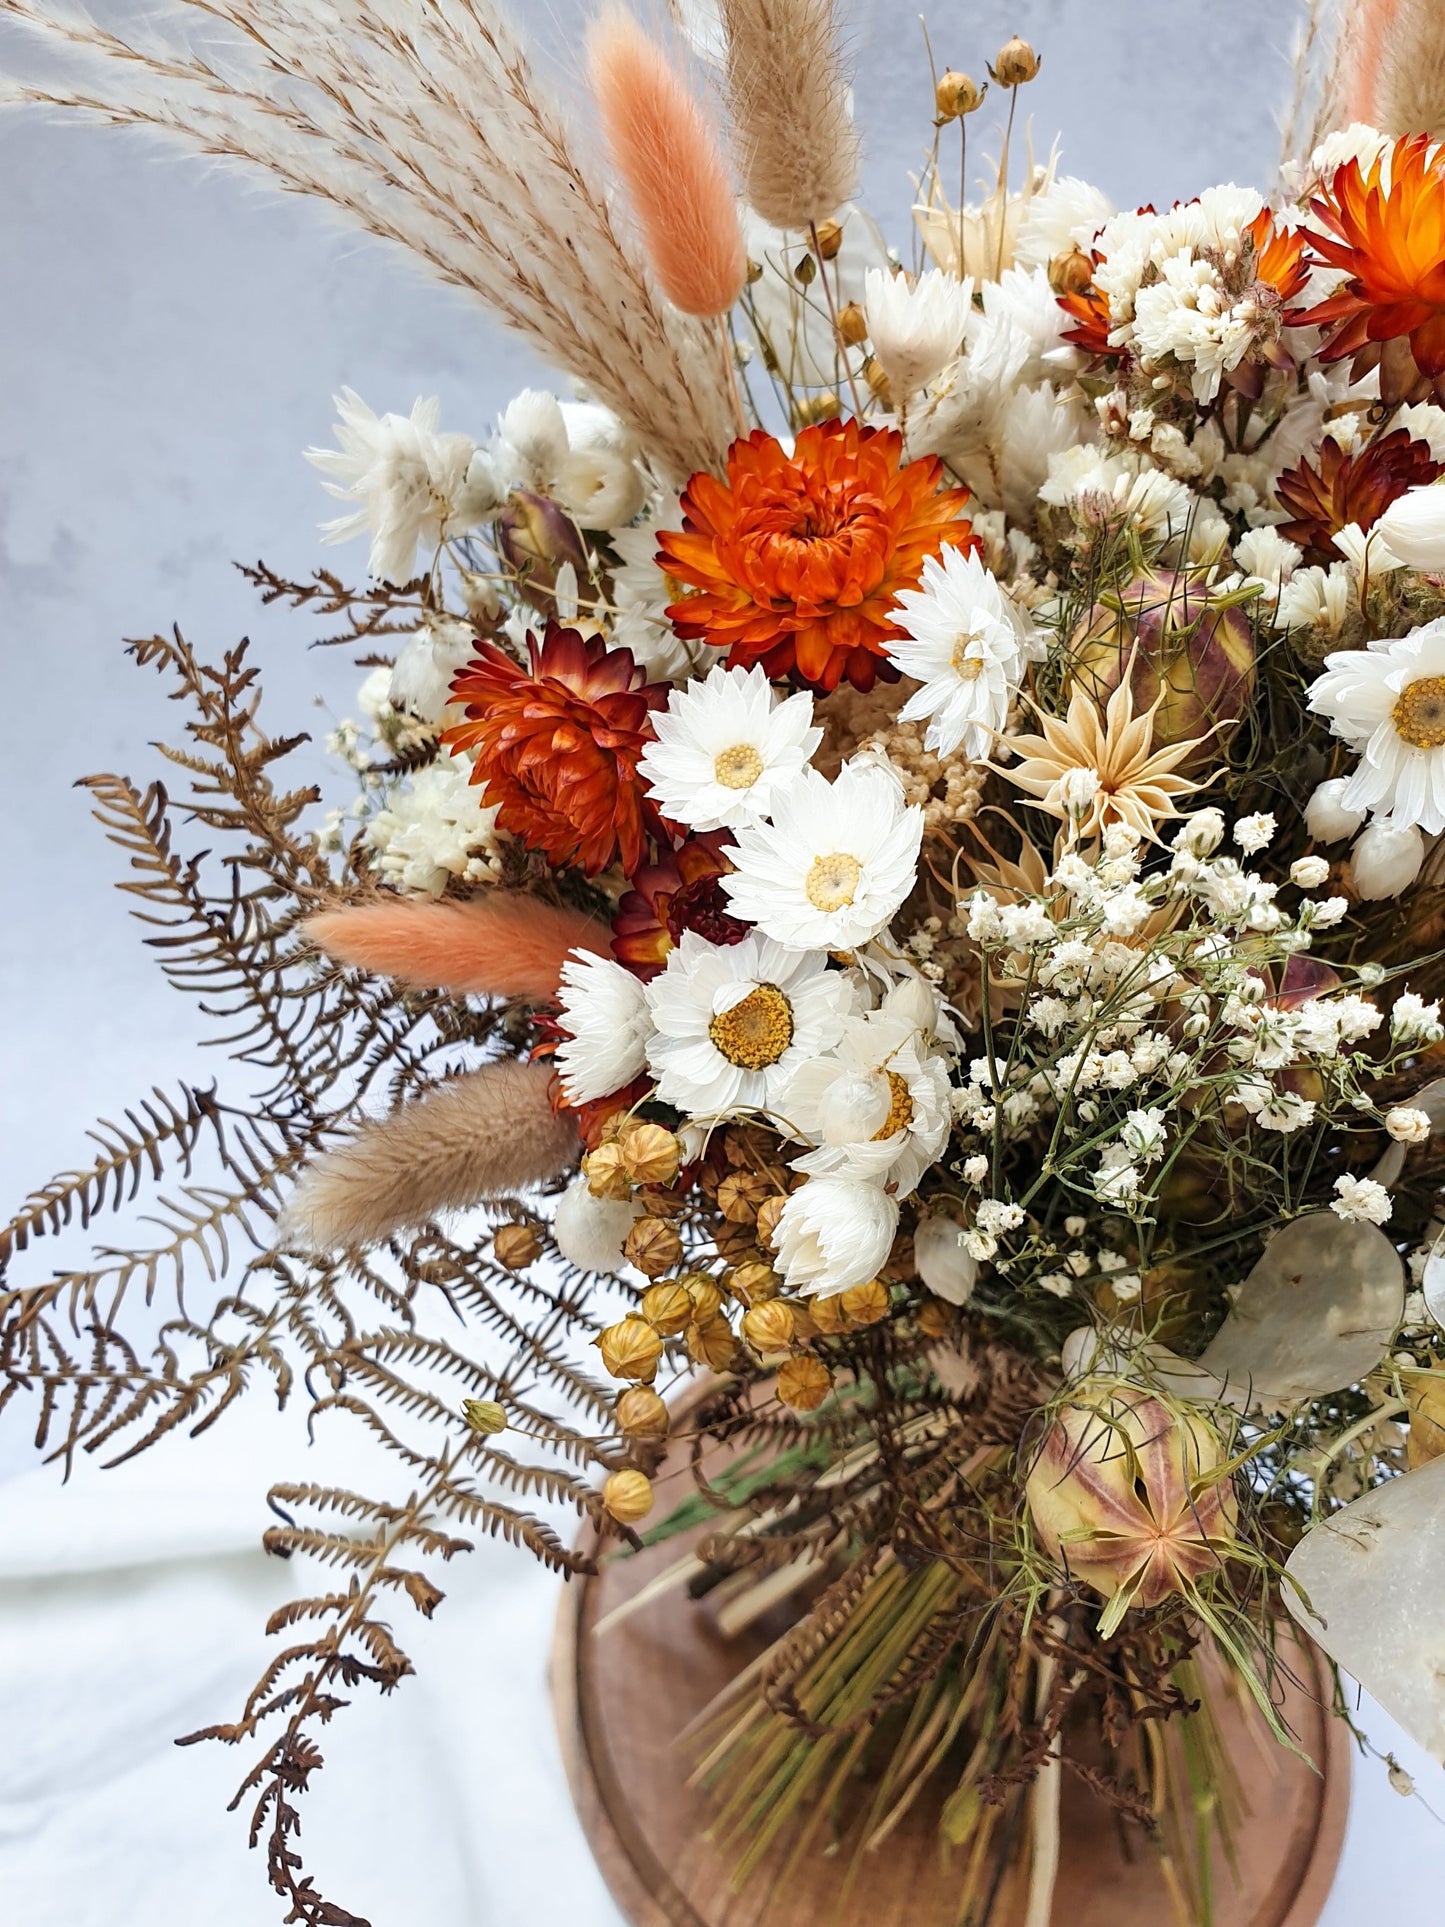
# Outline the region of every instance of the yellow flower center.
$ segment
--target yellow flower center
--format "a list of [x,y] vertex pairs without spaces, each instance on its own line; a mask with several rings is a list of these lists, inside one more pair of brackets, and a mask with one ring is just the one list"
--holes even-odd
[[750,787],[762,775],[764,767],[763,760],[757,749],[751,744],[743,743],[725,749],[715,759],[714,773],[717,781],[730,789],[741,790]]
[[862,872],[861,863],[849,853],[835,852],[828,855],[815,857],[808,872],[805,888],[810,903],[825,914],[852,905]]
[[793,1041],[793,1012],[788,999],[777,986],[764,982],[728,1010],[714,1017],[709,1024],[709,1037],[715,1048],[731,1063],[746,1070],[760,1071],[778,1062]]
[[911,1123],[914,1113],[913,1103],[906,1080],[900,1073],[888,1070],[883,1073],[887,1078],[890,1090],[891,1102],[889,1113],[882,1126],[875,1134],[875,1141],[885,1139],[903,1130]]
[[1392,709],[1392,721],[1400,737],[1412,746],[1424,749],[1434,749],[1445,745],[1445,675],[1417,679],[1406,686]]
[[967,681],[975,680],[984,670],[984,661],[982,655],[971,655],[967,653],[974,640],[972,635],[965,634],[959,637],[951,656],[951,666],[960,679]]

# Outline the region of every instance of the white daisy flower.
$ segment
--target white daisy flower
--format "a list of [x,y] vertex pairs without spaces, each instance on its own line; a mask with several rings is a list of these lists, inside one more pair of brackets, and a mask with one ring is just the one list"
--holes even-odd
[[1390,505],[1376,521],[1373,532],[1379,535],[1391,553],[1412,569],[1435,572],[1445,568],[1445,489],[1434,483],[1409,490]]
[[923,827],[922,809],[905,805],[901,783],[892,771],[876,760],[854,759],[831,784],[811,766],[803,769],[773,797],[772,824],[747,825],[736,832],[735,872],[721,879],[736,916],[755,924],[779,943],[794,949],[849,949],[865,943],[885,928],[913,886]]
[[323,540],[336,543],[369,530],[372,540],[368,566],[373,577],[396,585],[405,584],[415,572],[417,543],[424,539],[431,548],[477,524],[498,508],[503,492],[489,458],[464,434],[439,432],[439,399],[416,400],[409,416],[376,415],[353,391],[345,387],[334,400],[340,418],[334,427],[339,449],[308,449],[305,457],[329,479],[324,485],[330,495],[360,504],[353,512],[322,525]]
[[765,672],[756,665],[750,669],[717,667],[704,679],[673,690],[665,711],[654,716],[656,739],[637,766],[664,816],[698,830],[735,829],[769,815],[775,791],[803,768],[821,742],[823,731],[812,724],[813,698],[804,691],[777,702]]
[[1445,829],[1445,619],[1437,618],[1401,638],[1376,640],[1367,649],[1336,652],[1325,658],[1325,673],[1311,686],[1307,706],[1330,721],[1333,732],[1362,756],[1339,801],[1346,810],[1362,810],[1389,817],[1395,830],[1416,827],[1433,836]]
[[912,281],[905,275],[882,269],[869,269],[865,279],[864,309],[874,354],[886,374],[897,399],[905,400],[928,382],[958,356],[973,312],[973,282],[931,268]]
[[772,1111],[797,1067],[827,1052],[837,1043],[856,1004],[855,987],[843,973],[829,969],[826,954],[789,951],[757,933],[732,946],[713,945],[693,931],[685,931],[662,973],[645,988],[655,1032],[647,1046],[647,1061],[658,1082],[658,1098],[694,1117],[718,1117],[741,1111]]
[[639,979],[616,962],[582,951],[574,951],[563,964],[559,997],[561,1027],[570,1034],[557,1048],[555,1059],[564,1096],[574,1106],[605,1097],[624,1088],[643,1071],[652,1025],[644,987]]
[[946,756],[961,748],[971,760],[982,761],[992,752],[995,734],[1003,728],[1026,661],[1042,655],[1036,636],[976,555],[952,546],[924,562],[921,588],[898,595],[898,622],[905,635],[888,646],[889,659],[907,676],[924,684],[900,710],[900,721],[929,720],[925,747]]
[[784,1091],[779,1106],[790,1127],[818,1147],[795,1160],[794,1168],[815,1176],[840,1176],[881,1181],[895,1197],[907,1198],[941,1154],[951,1129],[951,1091],[944,1059],[929,1048],[927,1036],[903,1016],[884,1008],[851,1020],[833,1054],[801,1064]]
[[879,1186],[839,1177],[813,1177],[790,1196],[780,1215],[772,1242],[790,1291],[829,1297],[872,1280],[890,1256],[899,1218],[899,1204]]

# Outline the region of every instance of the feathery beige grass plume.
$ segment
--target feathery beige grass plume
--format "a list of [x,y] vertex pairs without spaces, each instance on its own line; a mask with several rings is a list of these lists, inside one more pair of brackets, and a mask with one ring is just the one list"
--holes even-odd
[[1445,132],[1445,11],[1440,0],[1362,0],[1355,11],[1348,69],[1349,118],[1363,120],[1396,137],[1421,132],[1437,137]]
[[58,106],[176,138],[204,154],[261,170],[285,190],[318,198],[354,224],[413,253],[444,281],[470,292],[623,417],[674,484],[701,468],[721,469],[733,428],[728,378],[706,327],[660,301],[641,256],[618,235],[609,211],[607,181],[579,156],[562,106],[544,89],[499,0],[461,0],[397,10],[382,0],[331,0],[323,26],[308,0],[168,0],[154,15],[154,37],[113,34],[61,0],[0,0],[0,18],[28,27],[65,65],[64,83],[6,79],[0,99]]
[[733,191],[715,128],[679,66],[641,27],[626,7],[614,3],[593,21],[587,36],[588,71],[610,154],[624,183],[658,281],[674,305],[691,316],[716,317],[729,311],[745,283],[747,256]]
[[385,1240],[399,1228],[423,1225],[442,1213],[463,1209],[549,1179],[574,1161],[580,1144],[572,1117],[553,1115],[549,1096],[550,1066],[507,1059],[494,1062],[448,1083],[386,1118],[365,1123],[350,1141],[317,1158],[303,1174],[277,1224],[278,1246],[312,1252],[361,1249]]
[[726,41],[726,76],[737,160],[749,204],[770,226],[802,230],[831,218],[858,191],[859,143],[849,112],[849,81],[841,56],[840,28],[833,0],[719,0]]

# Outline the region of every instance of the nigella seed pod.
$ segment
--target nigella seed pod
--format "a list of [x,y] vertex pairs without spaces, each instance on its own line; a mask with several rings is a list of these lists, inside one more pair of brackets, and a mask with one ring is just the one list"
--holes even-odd
[[554,499],[529,490],[517,490],[510,496],[495,523],[498,546],[505,561],[518,572],[520,590],[533,605],[545,613],[556,613],[555,589],[558,571],[570,562],[582,582],[588,574],[586,551],[575,523]]
[[1171,1594],[1181,1592],[1217,1567],[1234,1546],[1236,1510],[1229,1479],[1215,1476],[1228,1455],[1219,1434],[1200,1414],[1175,1409],[1136,1385],[1103,1377],[1082,1381],[1057,1412],[1026,1476],[1026,1498],[1034,1528],[1046,1551],[1110,1602],[1100,1628],[1109,1633],[1130,1606],[1155,1606]]
[[1072,678],[1102,706],[1128,672],[1137,714],[1159,703],[1154,720],[1153,744],[1161,748],[1197,737],[1200,743],[1180,767],[1185,774],[1217,764],[1221,745],[1247,711],[1255,683],[1256,649],[1249,616],[1243,607],[1218,601],[1190,573],[1155,570],[1141,574],[1120,591],[1102,596],[1084,616],[1071,638]]

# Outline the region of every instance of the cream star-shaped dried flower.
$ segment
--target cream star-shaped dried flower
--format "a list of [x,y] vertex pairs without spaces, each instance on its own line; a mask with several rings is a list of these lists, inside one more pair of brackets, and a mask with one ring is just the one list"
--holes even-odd
[[[1127,675],[1115,690],[1102,714],[1095,700],[1076,689],[1064,719],[1037,712],[1042,734],[1002,736],[1000,745],[1024,761],[1000,772],[1048,813],[1075,825],[1079,839],[1099,837],[1114,823],[1127,823],[1142,836],[1157,841],[1157,824],[1181,813],[1182,802],[1200,786],[1176,771],[1203,738],[1193,738],[1155,750],[1152,745],[1156,706],[1137,716]],[[1080,782],[1074,772],[1085,772],[1098,779],[1095,786]]]

